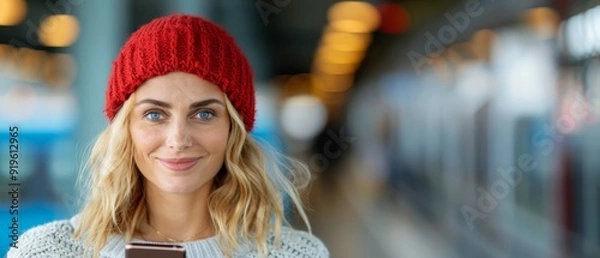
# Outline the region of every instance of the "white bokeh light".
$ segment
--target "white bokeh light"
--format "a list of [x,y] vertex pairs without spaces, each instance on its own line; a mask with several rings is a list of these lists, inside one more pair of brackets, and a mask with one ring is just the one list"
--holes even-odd
[[281,112],[281,121],[284,132],[294,139],[301,140],[309,140],[316,136],[325,126],[327,119],[327,110],[323,103],[316,97],[308,95],[301,95],[297,96],[291,97],[284,101]]

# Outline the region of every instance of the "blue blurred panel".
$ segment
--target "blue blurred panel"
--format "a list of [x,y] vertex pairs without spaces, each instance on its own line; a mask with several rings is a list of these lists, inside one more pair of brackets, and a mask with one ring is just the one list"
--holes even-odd
[[257,99],[255,127],[251,134],[262,144],[267,143],[278,151],[285,152],[285,146],[280,133],[278,129],[277,105],[275,100],[276,96],[274,90],[269,87],[257,87],[256,96]]
[[[75,178],[76,172],[64,163],[79,163],[76,159],[77,155],[73,149],[65,148],[58,144],[74,137],[76,126],[77,103],[71,91],[55,91],[43,85],[7,80],[0,81],[0,100],[2,108],[0,115],[0,190],[5,193],[0,195],[0,222],[3,229],[0,240],[0,250],[6,252],[11,242],[11,226],[13,218],[18,219],[18,236],[33,227],[55,220],[69,217],[69,210],[65,205],[68,201],[73,183],[64,177]],[[18,157],[14,159],[18,164],[17,169],[18,173],[15,179],[11,178],[9,171],[9,164],[11,159],[9,155],[9,143],[12,139],[15,146],[11,150],[17,150]],[[18,183],[18,214],[11,214],[11,202],[15,197],[11,196],[10,191],[14,188],[9,183]],[[10,136],[14,129],[9,131],[9,127],[18,127],[18,135]],[[72,140],[69,145],[75,145]]]

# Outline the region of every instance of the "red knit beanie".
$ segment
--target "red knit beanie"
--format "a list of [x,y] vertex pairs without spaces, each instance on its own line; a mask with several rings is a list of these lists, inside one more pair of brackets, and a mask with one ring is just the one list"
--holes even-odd
[[140,28],[132,34],[121,50],[113,64],[108,83],[108,89],[106,93],[105,114],[111,122],[123,104],[136,89],[148,79],[177,71],[193,74],[218,86],[226,95],[243,119],[247,132],[252,131],[255,119],[255,97],[252,72],[248,61],[231,36],[219,26],[205,19],[194,16],[177,14],[155,19]]

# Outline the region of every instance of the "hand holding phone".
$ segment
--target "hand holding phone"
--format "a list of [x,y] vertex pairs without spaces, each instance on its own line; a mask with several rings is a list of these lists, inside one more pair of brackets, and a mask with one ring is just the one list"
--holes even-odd
[[144,243],[134,242],[126,245],[126,258],[186,258],[185,248],[180,245],[168,244],[148,243]]

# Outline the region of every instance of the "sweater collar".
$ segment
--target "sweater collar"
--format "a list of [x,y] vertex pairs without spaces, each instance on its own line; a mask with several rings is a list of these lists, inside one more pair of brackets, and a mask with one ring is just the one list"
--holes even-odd
[[[176,243],[184,246],[189,257],[222,257],[224,256],[221,250],[217,236],[213,236],[205,239],[180,243]],[[100,257],[121,258],[125,258],[125,248],[127,243],[124,236],[112,234],[107,240],[105,245],[100,251]],[[76,215],[69,220],[74,229],[78,228],[80,220],[80,215]],[[140,239],[134,238],[132,242],[151,243],[157,243]]]

